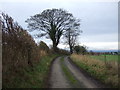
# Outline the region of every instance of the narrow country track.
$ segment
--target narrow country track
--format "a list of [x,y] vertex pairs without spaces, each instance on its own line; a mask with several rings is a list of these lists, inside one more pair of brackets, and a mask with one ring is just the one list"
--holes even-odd
[[[87,76],[78,68],[72,63],[71,63],[69,58],[66,56],[65,58],[64,56],[64,60],[63,63],[61,63],[61,57],[58,57],[53,63],[51,69],[51,73],[50,75],[49,86],[50,84],[49,88],[76,88],[80,87],[78,88],[104,88],[100,86],[95,80],[88,76]],[[66,66],[71,74],[78,83],[77,82],[78,87],[77,87],[73,87],[76,85],[73,86],[70,82],[69,79],[67,79],[65,74],[64,71],[63,71],[61,66],[63,66],[60,64],[63,64]]]
[[61,57],[58,57],[53,63],[51,72],[50,83],[50,88],[71,88],[68,82],[63,73],[60,65],[60,61]]

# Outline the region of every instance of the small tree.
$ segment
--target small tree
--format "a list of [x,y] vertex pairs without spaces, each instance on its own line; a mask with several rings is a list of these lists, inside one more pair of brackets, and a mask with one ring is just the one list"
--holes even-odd
[[87,50],[85,46],[82,46],[78,45],[74,47],[75,52],[78,54],[79,54],[79,53],[84,55],[85,54],[87,53]]
[[28,24],[28,29],[29,27],[31,31],[37,30],[38,31],[42,31],[36,36],[39,37],[46,36],[48,38],[52,40],[54,50],[57,50],[57,46],[59,43],[60,38],[66,30],[68,30],[71,23],[71,20],[73,20],[73,16],[72,14],[67,12],[67,11],[60,9],[46,9],[48,10],[44,10],[42,13],[34,15],[35,16],[32,16],[28,19],[26,21]]
[[80,21],[75,19],[71,20],[71,25],[70,25],[68,30],[66,32],[64,36],[65,36],[65,43],[69,45],[71,55],[73,53],[73,49],[77,41],[77,37],[79,36],[82,31],[79,29],[80,23]]
[[80,46],[79,45],[74,47],[74,51],[78,54],[80,51]]

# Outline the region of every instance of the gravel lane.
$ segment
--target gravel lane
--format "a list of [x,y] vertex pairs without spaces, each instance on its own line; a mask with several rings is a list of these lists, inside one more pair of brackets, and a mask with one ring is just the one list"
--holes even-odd
[[68,82],[63,73],[62,68],[61,70],[61,66],[60,63],[61,65],[60,61],[61,57],[59,57],[53,62],[52,67],[50,78],[50,83],[49,81],[50,85],[50,88],[71,88],[71,87]]

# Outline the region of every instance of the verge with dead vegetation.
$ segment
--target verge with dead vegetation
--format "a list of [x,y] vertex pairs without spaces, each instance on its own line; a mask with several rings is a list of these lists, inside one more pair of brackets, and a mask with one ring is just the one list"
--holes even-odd
[[111,86],[112,87],[118,87],[118,64],[111,63],[113,62],[111,61],[108,62],[113,64],[109,64],[109,67],[105,65],[107,64],[103,61],[97,59],[91,58],[90,57],[86,55],[81,55],[73,54],[72,53],[71,58],[73,61],[75,63],[80,67],[87,71],[89,73],[93,76],[101,81],[107,85]]

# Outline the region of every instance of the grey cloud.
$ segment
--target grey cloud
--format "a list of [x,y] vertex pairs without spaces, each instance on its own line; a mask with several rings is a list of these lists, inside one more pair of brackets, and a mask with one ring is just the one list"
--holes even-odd
[[62,8],[73,14],[75,17],[81,19],[81,28],[79,29],[83,30],[83,34],[81,36],[81,43],[82,41],[93,42],[97,41],[102,42],[110,42],[117,41],[117,37],[116,37],[118,33],[118,3],[116,2],[83,2],[85,3],[77,1],[71,2],[67,1],[63,2],[62,1],[60,2],[54,1],[56,2],[47,2],[43,1],[40,3],[34,2],[26,3],[18,2],[20,3],[15,2],[17,3],[0,3],[1,8],[2,6],[1,10],[4,11],[14,18],[16,20],[17,20],[20,25],[25,28],[27,27],[27,25],[24,21],[28,18],[33,15],[41,12],[46,9],[51,8]]

